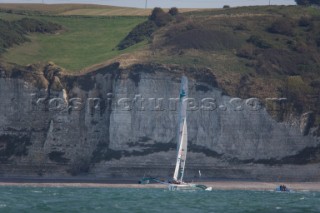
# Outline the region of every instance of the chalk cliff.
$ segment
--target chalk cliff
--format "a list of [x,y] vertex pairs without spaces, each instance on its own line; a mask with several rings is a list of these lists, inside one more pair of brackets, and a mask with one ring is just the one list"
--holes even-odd
[[177,112],[176,107],[181,75],[186,74],[189,79],[189,99],[188,121],[189,147],[186,168],[186,179],[195,179],[201,169],[202,178],[229,178],[271,180],[297,180],[301,181],[320,180],[320,145],[319,128],[312,125],[312,113],[307,113],[279,122],[269,113],[274,109],[266,109],[265,101],[252,98],[245,100],[228,96],[219,85],[213,74],[207,70],[196,70],[171,66],[138,64],[127,68],[122,68],[116,63],[82,75],[64,75],[60,69],[51,64],[45,66],[35,65],[27,67],[0,66],[0,177],[20,176],[29,177],[62,177],[79,176],[83,177],[133,179],[148,175],[166,178],[172,175],[175,161],[176,147]]

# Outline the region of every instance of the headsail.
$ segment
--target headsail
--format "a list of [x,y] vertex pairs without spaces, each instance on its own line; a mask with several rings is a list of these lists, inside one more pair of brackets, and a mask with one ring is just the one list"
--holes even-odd
[[179,107],[179,126],[178,131],[177,154],[177,158],[175,170],[173,178],[176,181],[182,181],[183,178],[186,159],[187,149],[187,125],[186,116],[187,104],[185,100],[187,99],[188,95],[188,79],[184,76],[183,75],[181,82],[180,96]]

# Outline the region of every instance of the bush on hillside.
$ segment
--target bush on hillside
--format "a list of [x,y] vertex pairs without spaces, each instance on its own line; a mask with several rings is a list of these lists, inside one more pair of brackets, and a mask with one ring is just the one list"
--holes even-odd
[[144,40],[145,39],[150,38],[153,33],[157,28],[156,24],[152,21],[146,21],[136,26],[117,46],[119,50],[122,50],[127,48]]
[[149,20],[154,21],[155,21],[159,13],[160,14],[165,13],[162,8],[158,7],[155,7],[152,11],[150,17],[149,15]]
[[243,45],[239,50],[238,49],[236,54],[239,58],[240,57],[248,59],[253,59],[255,55],[255,47],[253,45],[247,44],[245,45]]
[[309,5],[309,0],[296,0],[294,1],[298,4],[296,5],[301,5],[306,6],[304,5]]
[[178,14],[175,18],[176,22],[179,23],[180,23],[186,20],[186,17],[184,15],[180,14]]
[[282,18],[273,22],[269,28],[266,30],[271,33],[280,34],[284,35],[291,36],[293,35],[293,31],[294,27],[292,22],[290,20],[283,18]]
[[164,26],[170,22],[173,18],[173,16],[176,16],[176,18],[180,17],[179,13],[177,8],[174,7],[170,9],[168,13],[164,12],[164,10],[158,7],[154,8],[150,16],[149,15],[149,20],[138,25],[117,45],[117,49],[121,50],[125,49],[146,39],[150,38],[153,33],[160,27]]
[[227,9],[232,8],[228,5],[224,5],[223,8],[223,9]]
[[288,47],[293,51],[295,51],[299,53],[305,53],[309,51],[309,46],[304,42],[300,40],[301,41],[293,40],[288,40],[287,43]]
[[15,24],[20,26],[22,30],[26,33],[34,32],[45,33],[52,33],[58,30],[60,30],[62,29],[61,25],[56,24],[54,23],[41,21],[39,20],[27,18],[24,18],[20,20],[14,22]]
[[177,16],[179,13],[178,8],[174,7],[173,7],[169,9],[168,13],[172,16]]
[[216,50],[237,49],[241,45],[241,41],[232,33],[229,32],[219,31],[215,29],[209,29],[201,27],[198,27],[193,29],[180,31],[173,31],[176,29],[174,28],[171,29],[170,37],[167,37],[166,44],[167,45],[176,47],[178,49],[188,49],[209,50]]
[[259,48],[266,49],[271,48],[272,46],[261,38],[260,36],[252,35],[252,37],[251,35],[249,39],[247,39],[248,44],[249,43],[253,43],[252,44]]
[[297,4],[298,5],[306,6],[313,5],[320,5],[320,0],[295,0],[295,1]]
[[299,26],[302,27],[310,27],[308,26],[312,25],[312,21],[311,17],[303,16],[299,19]]
[[172,20],[172,16],[169,14],[164,12],[162,8],[157,7],[153,9],[152,13],[149,18],[149,20],[153,21],[158,27],[160,27],[164,26]]
[[187,20],[189,21],[185,21],[184,23],[172,25],[170,28],[169,27],[165,35],[167,38],[171,38],[175,37],[178,33],[181,33],[186,31],[195,29],[197,28],[197,24],[193,21],[191,20]]
[[24,42],[29,41],[24,35],[23,31],[16,28],[18,27],[9,22],[4,20],[0,19],[0,53],[2,53],[6,50],[5,49],[10,47],[14,45],[15,44],[19,44]]
[[320,5],[320,0],[310,0],[311,4],[318,5]]
[[311,87],[320,89],[320,79],[316,79],[316,80],[311,81],[310,85]]
[[316,40],[315,40],[318,48],[319,46],[320,48],[320,34],[317,39],[316,37]]
[[51,33],[62,28],[61,26],[53,23],[36,20],[32,19],[25,18],[17,21],[11,22],[10,22],[0,19],[0,54],[4,52],[7,48],[11,47],[16,44],[17,45],[30,40],[25,36],[25,35],[30,32]]
[[287,78],[285,92],[287,99],[294,103],[295,107],[299,112],[300,113],[302,113],[306,103],[308,98],[306,95],[306,94],[310,94],[312,92],[312,88],[308,85],[300,75],[295,75],[297,76],[290,76]]
[[247,26],[245,24],[241,23],[238,24],[233,27],[234,30],[242,31],[245,30],[248,30]]

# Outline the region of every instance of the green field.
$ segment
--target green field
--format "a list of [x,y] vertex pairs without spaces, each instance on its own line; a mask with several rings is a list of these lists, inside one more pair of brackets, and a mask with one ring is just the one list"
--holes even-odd
[[[138,8],[122,7],[102,5],[86,4],[26,4],[0,4],[0,9],[7,10],[12,10],[17,13],[30,13],[35,12],[43,14],[60,15],[74,15],[95,16],[150,16],[152,9],[150,8],[144,9]],[[184,12],[198,11],[201,9],[191,8],[180,8],[179,11]],[[168,12],[168,8],[164,10]]]
[[[116,48],[120,41],[138,24],[144,22],[151,13],[151,9],[125,8],[99,5],[71,4],[57,4],[53,5],[41,4],[0,4],[0,19],[11,21],[19,20],[26,17],[34,19],[39,19],[59,24],[63,26],[64,30],[55,34],[44,34],[34,33],[27,35],[31,41],[8,48],[6,53],[1,55],[2,60],[8,62],[23,65],[52,61],[59,66],[65,68],[67,72],[80,72],[86,68],[107,61],[125,53],[129,53],[147,46],[147,42],[145,41],[120,51]],[[187,12],[198,9],[181,9],[180,11]]]
[[[32,42],[28,42],[18,46],[11,48],[2,56],[5,61],[25,65],[40,62],[54,61],[53,62],[69,71],[78,72],[89,66],[111,59],[118,55],[132,51],[143,46],[145,43],[139,44],[123,51],[116,50],[116,46],[131,30],[136,25],[146,20],[146,17],[88,17],[70,16],[66,17],[60,16],[44,16],[38,17],[31,16],[31,18],[43,19],[49,21],[60,24],[64,27],[64,30],[55,34],[33,34],[29,35]],[[24,16],[4,13],[0,13],[0,18],[11,20],[24,17]]]
[[[24,14],[32,14],[38,13],[36,14],[53,15],[68,15],[91,16],[147,16],[151,13],[152,9],[146,9],[123,7],[109,6],[105,5],[83,4],[0,4],[0,9],[6,11],[10,10],[14,13],[19,14],[23,13]],[[185,9],[185,11],[194,11],[189,9]]]

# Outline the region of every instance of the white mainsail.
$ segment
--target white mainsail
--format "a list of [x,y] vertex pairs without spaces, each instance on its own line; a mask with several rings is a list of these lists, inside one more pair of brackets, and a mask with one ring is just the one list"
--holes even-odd
[[183,75],[181,82],[180,96],[179,105],[179,126],[178,131],[177,154],[177,158],[175,170],[173,178],[175,181],[179,181],[182,182],[184,173],[186,159],[187,149],[187,126],[186,115],[187,105],[186,100],[188,96],[188,82],[187,78]]
[[[202,190],[211,191],[213,187],[208,187],[204,185],[195,184],[189,183],[185,183],[183,180],[186,160],[187,150],[188,137],[187,128],[187,108],[188,86],[188,80],[184,75],[181,81],[180,98],[179,107],[178,130],[177,139],[178,137],[177,146],[177,157],[175,169],[173,179],[173,183],[169,182],[168,187],[169,191],[174,191],[178,190],[187,191]],[[199,169],[199,173],[201,177],[201,174]]]

